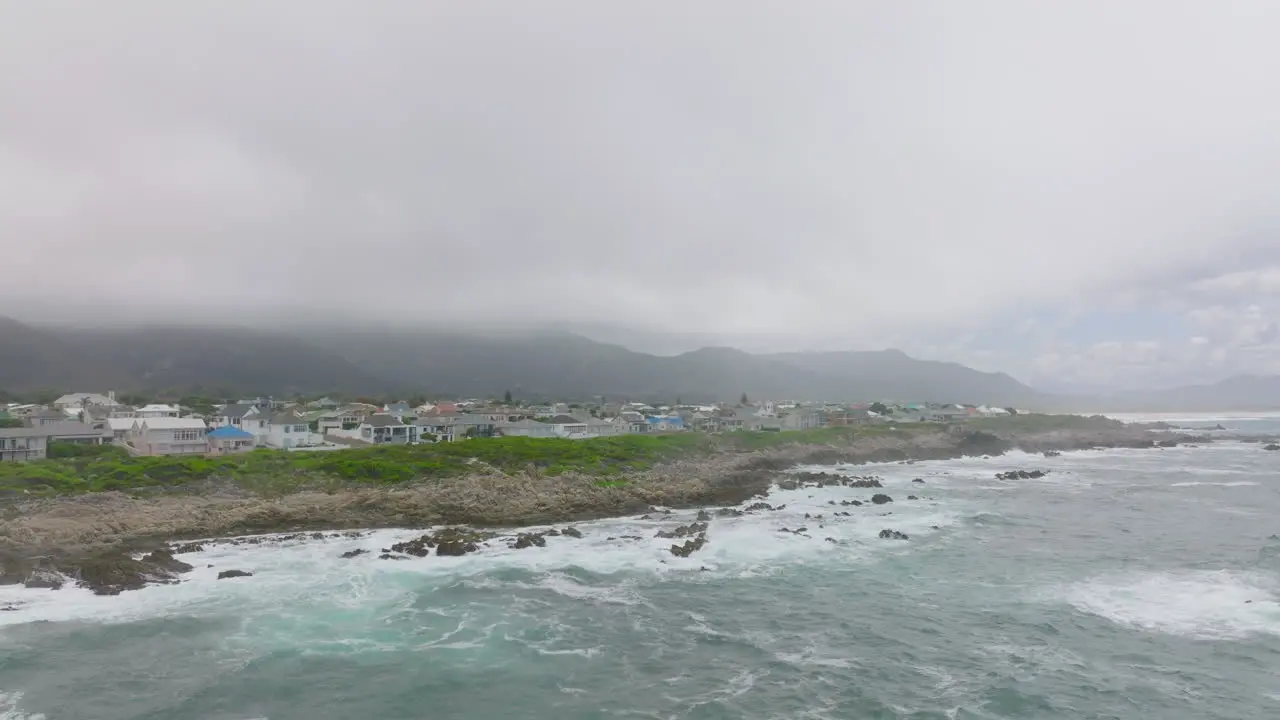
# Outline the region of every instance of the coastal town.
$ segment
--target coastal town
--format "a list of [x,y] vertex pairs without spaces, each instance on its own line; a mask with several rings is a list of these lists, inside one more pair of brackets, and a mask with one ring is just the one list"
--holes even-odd
[[752,402],[745,394],[735,403],[653,405],[640,402],[611,402],[601,397],[589,402],[517,403],[507,394],[500,400],[449,400],[413,402],[345,401],[328,397],[282,400],[265,396],[223,403],[169,401],[130,405],[110,392],[71,392],[46,403],[9,403],[0,409],[0,463],[45,459],[52,443],[119,446],[133,456],[217,456],[266,449],[321,452],[387,444],[438,443],[501,437],[584,439],[650,433],[782,432],[877,423],[951,423],[1018,412],[1011,408],[926,403],[816,403],[772,400]]

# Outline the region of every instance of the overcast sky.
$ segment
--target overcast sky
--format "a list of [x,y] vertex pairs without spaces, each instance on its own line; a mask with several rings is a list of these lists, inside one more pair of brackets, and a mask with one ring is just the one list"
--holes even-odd
[[757,349],[900,347],[915,354],[1004,370],[1046,388],[1168,385],[1244,372],[1280,372],[1280,93],[1280,2],[1265,0],[928,1],[446,2],[0,0],[0,312],[21,318],[186,317],[248,323],[314,316],[402,322],[565,322],[622,327],[637,344],[659,332],[667,346],[719,341]]

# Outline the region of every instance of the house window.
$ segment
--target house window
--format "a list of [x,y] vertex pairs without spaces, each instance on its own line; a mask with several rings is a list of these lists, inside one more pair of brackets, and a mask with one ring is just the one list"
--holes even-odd
[[303,425],[294,426],[294,431],[299,433],[303,433],[307,432],[307,427]]

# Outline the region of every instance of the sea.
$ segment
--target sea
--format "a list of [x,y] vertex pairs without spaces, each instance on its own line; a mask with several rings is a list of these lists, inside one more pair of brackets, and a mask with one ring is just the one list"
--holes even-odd
[[[213,547],[184,558],[198,566],[180,583],[100,598],[71,586],[58,591],[0,587],[0,639],[0,718],[7,720],[268,720],[676,718],[1146,719],[1280,719],[1280,455],[1254,444],[1226,441],[1197,447],[1097,451],[810,469],[883,477],[884,490],[833,487],[772,492],[767,500],[784,510],[711,520],[707,547],[687,558],[674,557],[654,532],[694,519],[692,511],[578,524],[583,538],[551,537],[544,548],[509,549],[501,544],[466,557],[380,560],[376,550],[417,533],[385,529],[362,537]],[[1173,416],[1158,418],[1182,426],[1280,434],[1279,417]],[[1038,479],[999,480],[996,473],[1018,469],[1049,471]],[[842,505],[878,492],[892,496],[891,504]],[[251,578],[215,579],[224,568],[253,572]],[[883,529],[905,533],[909,539],[881,539]],[[376,552],[348,559],[339,556],[354,548]]]

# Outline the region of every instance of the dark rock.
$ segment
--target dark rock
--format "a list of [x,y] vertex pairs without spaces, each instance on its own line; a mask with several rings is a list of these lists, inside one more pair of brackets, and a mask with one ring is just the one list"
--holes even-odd
[[830,537],[824,537],[825,541],[835,544],[839,544],[839,541],[834,538]]
[[1268,451],[1280,451],[1280,444],[1274,443],[1270,443],[1266,445],[1261,449]]
[[670,552],[674,555],[680,557],[687,557],[703,547],[707,542],[705,533],[698,535],[696,538],[688,540],[682,545],[677,545],[673,544],[670,548]]
[[1032,479],[1041,478],[1048,474],[1048,471],[1036,470],[1031,471],[1021,470],[1014,470],[1002,473],[995,474],[996,479],[1005,480]]
[[881,539],[906,540],[910,539],[907,534],[895,530],[885,529],[878,534]]
[[885,494],[876,494],[872,497],[871,502],[877,505],[881,505],[887,503],[893,502],[893,499],[889,496]]
[[28,588],[33,589],[48,589],[57,590],[62,588],[66,581],[66,578],[56,571],[38,568],[30,572],[23,584]]
[[1061,452],[1057,450],[1047,450],[1043,452],[1043,457],[1049,458],[1061,456]]
[[777,484],[780,490],[795,490],[800,487],[800,483],[795,480],[779,480]]
[[252,577],[252,573],[234,569],[232,570],[227,570],[219,572],[217,578],[219,580],[224,579],[242,577]]
[[550,529],[543,533],[544,537],[557,537],[561,535],[561,531],[554,529]]
[[1156,442],[1156,447],[1167,448],[1171,448],[1176,447],[1180,444],[1177,440],[1173,439],[1166,440],[1161,440]]
[[510,546],[514,549],[523,549],[534,546],[539,547],[546,547],[546,542],[545,537],[540,533],[522,533],[517,536],[514,544]]
[[407,559],[404,555],[395,555],[388,553],[383,553],[379,555],[379,559],[386,560],[403,560]]
[[431,550],[435,543],[431,541],[431,536],[424,535],[414,539],[394,544],[390,547],[390,552],[412,555],[416,557],[425,557],[431,554]]
[[907,496],[908,501],[909,500],[915,500],[920,499],[916,496],[914,495],[911,495]]
[[721,508],[716,511],[716,515],[719,517],[741,517],[744,513],[743,511],[735,508]]
[[320,532],[314,532],[309,536],[314,540],[321,540],[325,539],[325,535]]
[[914,483],[923,484],[925,484],[924,480],[920,478],[915,478],[911,481]]
[[573,527],[566,527],[560,532],[565,536],[576,538],[583,538],[583,534],[577,529]]
[[757,502],[750,505],[745,508],[745,512],[762,511],[772,511],[778,509],[765,502]]
[[148,554],[141,559],[142,563],[151,565],[169,573],[183,573],[192,570],[194,566],[177,559],[173,555],[169,550],[157,550]]
[[849,506],[859,506],[863,505],[863,502],[859,500],[851,500],[847,501],[842,501],[840,505]]
[[876,478],[859,478],[848,482],[846,487],[859,488],[882,488],[883,486],[880,480]]
[[655,537],[668,539],[688,537],[707,532],[708,526],[707,522],[696,522],[686,525],[677,527],[672,531],[659,530],[655,535]]
[[710,514],[703,510],[697,512],[696,520],[700,522],[708,522],[712,519]]
[[346,559],[352,558],[368,553],[368,550],[362,549],[355,549],[342,553],[340,557]]
[[201,543],[195,542],[180,545],[171,550],[175,554],[198,552],[205,550],[205,546]]

